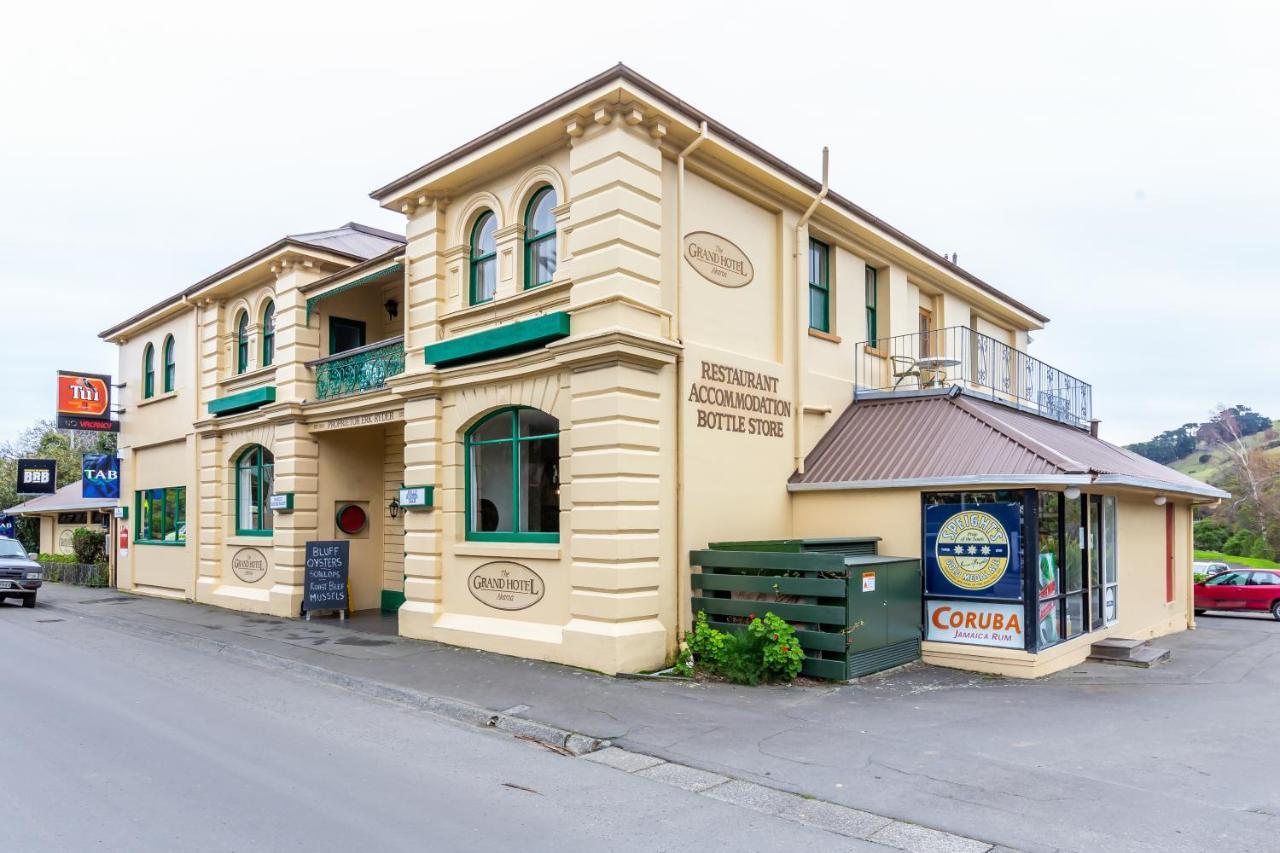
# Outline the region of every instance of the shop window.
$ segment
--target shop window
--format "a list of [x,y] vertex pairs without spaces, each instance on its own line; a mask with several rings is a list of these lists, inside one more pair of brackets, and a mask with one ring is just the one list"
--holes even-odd
[[162,349],[163,359],[163,389],[166,393],[174,391],[176,380],[176,366],[175,339],[171,334],[165,338]]
[[247,311],[241,311],[238,317],[236,328],[237,353],[236,358],[236,374],[242,374],[248,369],[249,351],[249,334],[248,330],[249,318]]
[[270,451],[256,444],[243,452],[236,461],[236,534],[241,535],[272,535],[273,517],[269,505],[269,501],[274,479],[273,468],[274,458]]
[[878,347],[878,271],[874,267],[865,266],[865,287],[866,321],[868,344],[873,347]]
[[268,366],[273,363],[275,350],[275,309],[273,301],[268,301],[263,311],[262,324],[262,366]]
[[143,395],[144,399],[149,399],[154,396],[155,390],[155,361],[154,346],[148,342],[144,350],[143,361]]
[[1104,495],[1102,507],[1102,537],[1103,547],[1102,556],[1104,592],[1104,621],[1106,625],[1114,624],[1118,617],[1117,526],[1117,512],[1116,497]]
[[466,475],[466,537],[471,540],[549,542],[559,542],[559,429],[557,419],[543,412],[529,408],[512,408],[493,413],[478,423],[465,436]]
[[830,251],[828,245],[810,238],[809,247],[809,327],[817,331],[831,332],[830,313]]
[[1062,499],[1064,508],[1063,515],[1063,546],[1062,561],[1064,568],[1064,584],[1066,596],[1066,609],[1064,623],[1064,638],[1068,639],[1079,635],[1088,630],[1084,597],[1084,527],[1083,500],[1079,496],[1072,498],[1064,495]]
[[532,288],[551,282],[557,264],[556,247],[556,224],[553,209],[557,203],[555,191],[549,186],[541,189],[533,196],[527,208],[525,220],[525,289]]
[[142,490],[135,492],[135,512],[137,519],[136,543],[146,544],[183,545],[186,540],[186,522],[185,515],[186,505],[185,486]]
[[1064,603],[1060,558],[1062,521],[1061,516],[1062,497],[1059,493],[1040,492],[1038,496],[1038,620],[1037,641],[1040,648],[1054,645],[1062,639],[1062,614]]
[[361,347],[366,344],[366,324],[362,321],[352,320],[339,317],[331,317],[329,321],[329,354],[334,354]]
[[479,304],[493,301],[496,291],[496,216],[490,211],[485,211],[477,220],[472,229],[470,244],[470,304]]

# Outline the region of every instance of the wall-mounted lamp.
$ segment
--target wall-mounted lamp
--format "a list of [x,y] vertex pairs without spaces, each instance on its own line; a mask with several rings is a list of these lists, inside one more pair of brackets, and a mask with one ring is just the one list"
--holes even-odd
[[1064,492],[1065,497],[1070,500],[1074,500],[1079,498],[1081,494],[1080,488],[1072,486],[1065,489]]
[[399,514],[401,509],[401,505],[397,498],[393,497],[388,506],[389,515],[394,520]]
[[394,320],[398,315],[399,304],[398,301],[392,298],[387,300],[384,304],[384,308],[388,315],[389,320]]
[[1158,495],[1160,496],[1155,497],[1153,502],[1157,506],[1164,506],[1167,502],[1167,497],[1163,495]]

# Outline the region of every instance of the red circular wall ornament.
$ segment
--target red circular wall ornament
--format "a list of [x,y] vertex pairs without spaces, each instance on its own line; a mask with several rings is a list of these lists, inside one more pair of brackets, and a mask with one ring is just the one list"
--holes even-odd
[[340,506],[336,514],[336,525],[341,532],[350,535],[358,534],[365,529],[368,521],[366,512],[361,507],[354,504],[345,504]]

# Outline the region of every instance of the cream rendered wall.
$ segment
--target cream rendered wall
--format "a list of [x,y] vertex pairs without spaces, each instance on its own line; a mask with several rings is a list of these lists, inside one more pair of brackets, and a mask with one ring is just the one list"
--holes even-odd
[[[119,346],[119,376],[126,387],[117,390],[117,404],[122,408],[118,455],[121,460],[121,505],[128,507],[129,554],[117,564],[117,584],[120,588],[162,595],[191,597],[193,587],[195,562],[198,551],[196,480],[193,425],[199,406],[198,381],[199,371],[196,312],[190,308],[140,331]],[[139,532],[135,496],[139,489],[185,486],[187,499],[187,543],[181,547],[133,544]],[[163,391],[163,347],[167,335],[174,336],[175,368],[174,391]],[[155,348],[155,395],[144,399],[143,354],[148,343]]]
[[[318,517],[317,538],[349,541],[351,602],[354,611],[380,608],[385,553],[384,527],[386,518],[384,469],[386,450],[385,434],[382,425],[364,428],[332,430],[316,434],[319,452]],[[363,531],[350,536],[336,528],[336,512],[340,506],[349,503],[363,507],[368,517],[368,524]]]
[[1114,630],[1117,636],[1145,639],[1184,629],[1187,625],[1187,598],[1190,586],[1192,555],[1186,546],[1191,522],[1191,510],[1187,504],[1174,504],[1174,600],[1166,603],[1166,538],[1165,507],[1155,506],[1150,496],[1119,496],[1117,505],[1118,523],[1118,619]]
[[383,516],[383,552],[382,561],[383,571],[380,588],[387,591],[403,593],[404,583],[404,511],[395,519],[390,518],[386,510],[392,500],[398,498],[399,490],[404,484],[404,423],[390,423],[384,429],[383,462],[383,490],[381,506],[375,506],[372,511],[380,511]]
[[792,495],[793,534],[799,538],[822,538],[852,536],[881,536],[878,551],[883,555],[916,558],[921,557],[921,491],[907,489],[869,489],[863,490],[797,492]]

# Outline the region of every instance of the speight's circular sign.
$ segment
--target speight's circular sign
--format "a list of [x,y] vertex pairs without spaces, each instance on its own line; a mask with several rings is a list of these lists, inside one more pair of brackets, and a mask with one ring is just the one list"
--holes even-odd
[[1010,552],[1009,535],[1002,523],[989,513],[978,511],[965,511],[952,516],[940,529],[936,538],[935,555],[939,568],[948,581],[960,588],[977,591],[994,586],[1004,575],[1009,564]]

